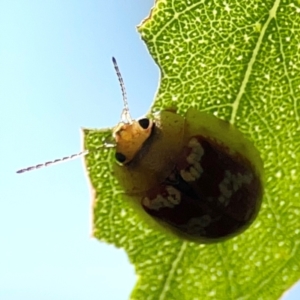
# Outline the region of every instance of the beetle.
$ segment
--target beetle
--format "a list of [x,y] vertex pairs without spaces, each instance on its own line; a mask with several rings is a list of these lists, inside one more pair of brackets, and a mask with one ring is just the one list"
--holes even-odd
[[161,111],[150,118],[143,118],[136,121],[130,117],[123,81],[115,59],[112,59],[121,85],[125,105],[122,116],[123,121],[119,123],[113,131],[116,147],[115,159],[118,163],[114,165],[115,174],[129,200],[138,209],[155,220],[158,224],[179,236],[189,240],[206,243],[217,242],[237,235],[250,226],[255,219],[261,207],[263,191],[263,164],[258,151],[250,141],[235,127],[229,123],[214,116],[192,108],[188,109],[185,115],[180,115],[173,109]]
[[[120,122],[113,130],[113,136],[115,152],[114,174],[122,187],[126,199],[147,218],[153,220],[161,227],[181,238],[201,243],[209,243],[218,242],[236,236],[248,228],[256,218],[260,209],[263,195],[263,164],[258,151],[253,144],[235,127],[228,122],[193,108],[189,108],[184,115],[178,114],[175,109],[165,109],[151,116],[135,120],[131,118],[128,106],[124,83],[116,61],[113,57],[113,62],[122,90],[124,106]],[[19,174],[54,162],[47,163],[24,169],[18,171]],[[69,158],[87,154],[88,149],[80,153]]]

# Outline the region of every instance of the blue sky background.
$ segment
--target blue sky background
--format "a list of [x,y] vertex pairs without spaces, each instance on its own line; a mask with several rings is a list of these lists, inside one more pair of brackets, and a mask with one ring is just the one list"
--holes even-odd
[[[0,300],[53,300],[57,299],[72,300],[100,299],[117,300],[128,299],[136,278],[134,271],[123,251],[90,238],[90,195],[81,160],[77,160],[21,175],[14,173],[18,169],[81,151],[80,127],[102,128],[114,126],[119,120],[122,107],[121,90],[111,62],[112,55],[117,58],[126,86],[132,116],[136,118],[147,112],[158,88],[159,72],[135,28],[148,14],[153,4],[152,0],[81,1],[77,0],[61,1],[56,0],[38,1],[2,1],[0,9],[0,81],[1,118],[0,135],[1,139],[0,234],[1,239],[0,258]],[[291,292],[285,300],[300,299],[300,288]]]

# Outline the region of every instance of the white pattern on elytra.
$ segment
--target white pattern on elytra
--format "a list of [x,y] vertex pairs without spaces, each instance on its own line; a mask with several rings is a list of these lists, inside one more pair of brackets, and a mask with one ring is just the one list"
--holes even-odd
[[193,218],[190,219],[185,227],[190,234],[205,234],[205,230],[204,228],[210,225],[212,221],[212,219],[210,215],[206,214],[199,217]]
[[185,169],[180,171],[180,174],[183,179],[187,182],[191,182],[197,180],[201,175],[203,171],[202,167],[201,166],[200,161],[204,153],[204,150],[201,145],[196,138],[192,138],[188,143],[188,147],[191,148],[191,153],[187,156],[186,160],[190,165],[189,167]]
[[166,190],[168,194],[166,197],[162,196],[161,194],[157,195],[155,199],[149,199],[149,197],[146,197],[142,199],[142,204],[150,209],[157,210],[161,208],[167,207],[172,208],[180,203],[181,199],[181,194],[178,190],[171,186],[166,186]]
[[218,198],[218,201],[226,206],[228,205],[233,194],[239,190],[242,186],[244,184],[250,184],[253,178],[253,175],[248,173],[243,175],[241,173],[235,174],[237,175],[233,174],[228,170],[226,170],[224,179],[220,182],[219,187],[221,194]]

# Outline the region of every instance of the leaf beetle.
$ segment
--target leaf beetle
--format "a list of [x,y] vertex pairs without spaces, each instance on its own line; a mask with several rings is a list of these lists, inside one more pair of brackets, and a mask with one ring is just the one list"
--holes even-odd
[[[116,176],[129,200],[138,209],[153,219],[164,228],[178,236],[190,240],[203,243],[217,242],[237,235],[250,226],[255,219],[261,207],[263,191],[263,164],[258,151],[250,141],[237,129],[233,125],[214,116],[192,108],[188,109],[185,115],[178,115],[175,110],[164,110],[150,118],[143,118],[137,121],[131,119],[125,97],[124,102],[123,121],[119,123],[113,131],[116,147],[115,157],[117,162],[114,167]],[[113,60],[120,82],[123,94],[126,95],[122,78],[115,60]]]
[[[114,174],[124,191],[124,197],[147,218],[178,237],[200,243],[209,243],[218,242],[236,236],[248,228],[256,218],[260,209],[263,195],[263,164],[258,151],[252,143],[235,127],[229,123],[216,117],[193,108],[189,108],[184,115],[180,115],[173,109],[165,109],[151,116],[136,120],[131,119],[124,83],[116,61],[113,57],[113,62],[121,87],[124,105],[120,123],[113,130],[113,144],[102,145],[98,148],[109,147],[115,148],[115,156],[116,162],[113,166]],[[16,173],[22,173],[88,154],[90,150],[85,150],[80,153],[20,170]]]

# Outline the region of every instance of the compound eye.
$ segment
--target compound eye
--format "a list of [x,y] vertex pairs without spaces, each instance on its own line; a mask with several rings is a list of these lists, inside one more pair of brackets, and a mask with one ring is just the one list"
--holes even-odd
[[116,160],[120,163],[124,163],[126,160],[126,156],[123,154],[119,152],[116,152],[115,156]]
[[138,121],[139,125],[144,129],[147,129],[148,128],[150,124],[150,120],[148,118],[144,118],[139,120]]

